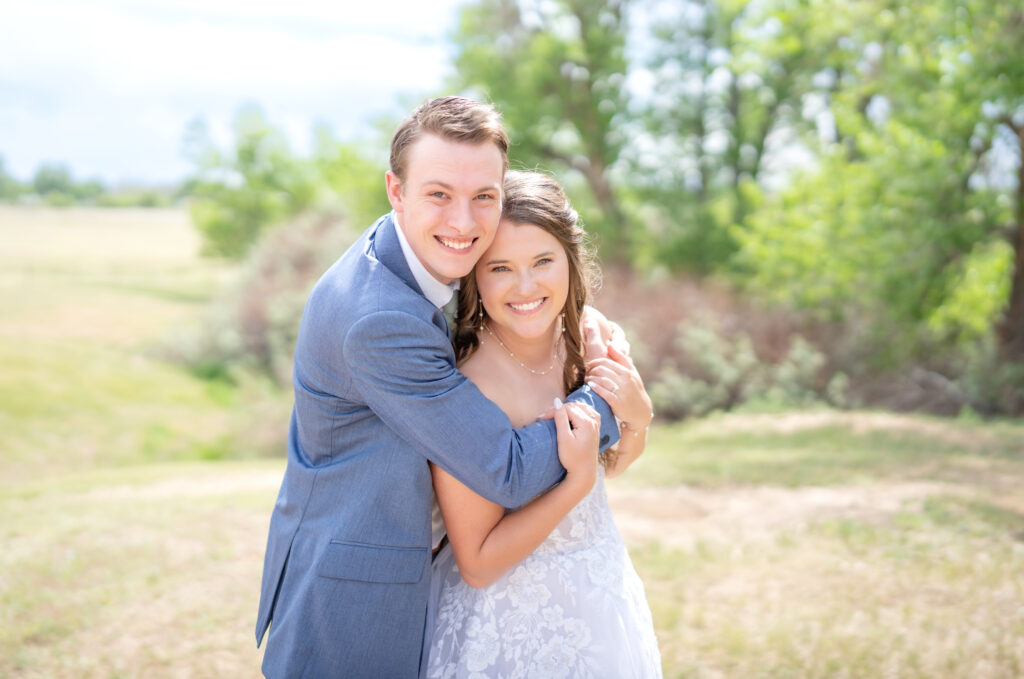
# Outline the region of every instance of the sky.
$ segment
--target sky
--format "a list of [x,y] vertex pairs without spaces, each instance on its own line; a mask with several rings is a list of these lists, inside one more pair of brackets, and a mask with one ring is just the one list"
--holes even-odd
[[242,105],[258,104],[300,153],[307,148],[314,124],[324,124],[343,140],[366,134],[373,119],[386,114],[398,119],[419,99],[438,92],[450,70],[451,47],[448,36],[456,21],[458,0],[388,0],[381,2],[242,0],[0,0],[0,152],[6,172],[27,181],[42,162],[64,163],[77,179],[99,179],[106,183],[173,183],[185,177],[193,167],[182,154],[183,133],[190,120],[204,118],[216,141],[228,144],[231,121]]

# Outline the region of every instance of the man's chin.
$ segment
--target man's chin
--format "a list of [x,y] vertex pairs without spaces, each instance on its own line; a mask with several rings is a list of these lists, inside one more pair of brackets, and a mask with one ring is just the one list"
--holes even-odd
[[463,267],[450,267],[439,271],[440,276],[446,278],[451,282],[457,281],[472,272],[475,266],[475,261],[473,266]]

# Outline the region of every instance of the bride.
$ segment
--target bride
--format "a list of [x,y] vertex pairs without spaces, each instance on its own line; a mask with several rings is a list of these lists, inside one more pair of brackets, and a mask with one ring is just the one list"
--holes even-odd
[[[557,183],[543,173],[510,172],[506,175],[503,214],[494,242],[462,285],[455,342],[460,369],[520,427],[533,421],[555,402],[560,460],[568,473],[560,485],[511,513],[477,495],[445,471],[432,465],[433,480],[449,541],[434,560],[432,616],[426,671],[428,677],[661,677],[660,656],[642,584],[631,563],[608,506],[603,479],[619,474],[642,453],[651,416],[650,401],[629,358],[609,349],[610,357],[584,363],[580,323],[592,272],[577,217]],[[596,413],[586,407],[559,401],[585,381],[615,410],[623,434],[617,447],[597,458]]]

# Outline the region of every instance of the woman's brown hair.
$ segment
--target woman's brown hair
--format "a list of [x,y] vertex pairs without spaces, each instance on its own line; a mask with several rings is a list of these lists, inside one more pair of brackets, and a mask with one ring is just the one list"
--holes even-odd
[[[580,387],[585,379],[585,364],[581,320],[591,292],[599,282],[594,256],[576,212],[572,207],[560,185],[551,177],[540,172],[510,171],[505,174],[503,207],[501,219],[517,225],[534,225],[555,237],[563,247],[569,263],[569,284],[564,316],[566,358],[563,373],[563,385],[567,394]],[[486,318],[486,312],[481,305],[474,271],[461,279],[456,326],[453,342],[457,361],[461,362],[470,356],[479,346],[478,331]]]

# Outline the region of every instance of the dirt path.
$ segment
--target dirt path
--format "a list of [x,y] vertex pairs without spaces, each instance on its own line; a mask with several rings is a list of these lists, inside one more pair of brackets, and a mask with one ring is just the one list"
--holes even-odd
[[964,494],[964,490],[950,484],[928,482],[904,483],[881,483],[852,487],[803,487],[799,488],[755,487],[720,489],[704,489],[685,487],[651,488],[633,488],[617,486],[611,481],[608,488],[609,499],[621,533],[628,544],[637,545],[657,541],[667,546],[692,547],[699,541],[714,542],[742,540],[746,542],[773,539],[778,532],[785,530],[801,530],[813,521],[842,517],[864,519],[879,517],[917,506],[928,496],[940,494]]

